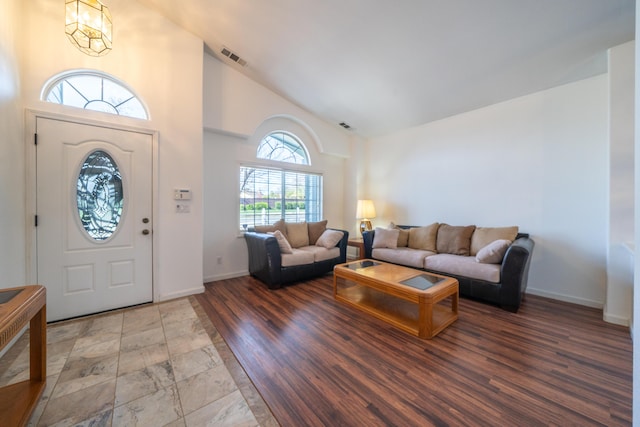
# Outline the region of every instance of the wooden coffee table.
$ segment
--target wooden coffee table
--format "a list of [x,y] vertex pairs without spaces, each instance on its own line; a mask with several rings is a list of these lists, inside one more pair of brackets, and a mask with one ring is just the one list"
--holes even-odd
[[458,318],[459,286],[457,279],[379,261],[369,260],[360,260],[334,266],[334,298],[368,313],[405,331],[424,339],[431,339]]

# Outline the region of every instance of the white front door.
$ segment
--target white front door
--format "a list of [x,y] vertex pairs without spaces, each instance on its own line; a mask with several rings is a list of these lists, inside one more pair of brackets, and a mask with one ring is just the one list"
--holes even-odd
[[152,136],[148,134],[39,117],[36,120],[37,143],[36,147],[37,281],[47,288],[47,321],[54,321],[152,301]]

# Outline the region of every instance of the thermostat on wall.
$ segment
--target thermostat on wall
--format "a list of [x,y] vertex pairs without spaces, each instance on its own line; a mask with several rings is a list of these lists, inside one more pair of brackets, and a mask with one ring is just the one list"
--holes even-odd
[[176,189],[174,193],[174,199],[177,200],[191,200],[191,191],[187,189]]

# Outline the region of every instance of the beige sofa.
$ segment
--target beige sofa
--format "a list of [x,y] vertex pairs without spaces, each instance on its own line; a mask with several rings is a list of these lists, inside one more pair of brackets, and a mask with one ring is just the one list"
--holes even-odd
[[496,304],[509,311],[517,312],[526,289],[528,271],[534,244],[527,234],[519,233],[518,227],[497,227],[453,226],[446,224],[434,223],[427,226],[399,226],[392,223],[388,228],[377,228],[364,234],[365,257],[407,266],[457,278],[460,284],[460,295]]
[[248,250],[249,273],[261,280],[271,289],[277,289],[283,285],[302,281],[328,273],[337,264],[346,262],[346,251],[349,232],[326,227],[328,221],[291,223],[281,220],[270,226],[257,226],[244,234]]

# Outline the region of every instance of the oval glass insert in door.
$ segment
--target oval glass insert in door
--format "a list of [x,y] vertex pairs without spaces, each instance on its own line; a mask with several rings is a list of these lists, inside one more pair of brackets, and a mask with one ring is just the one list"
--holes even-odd
[[77,208],[82,226],[91,238],[97,241],[106,240],[114,234],[122,217],[124,201],[122,178],[117,164],[109,154],[101,150],[96,150],[89,154],[81,166],[77,181]]

